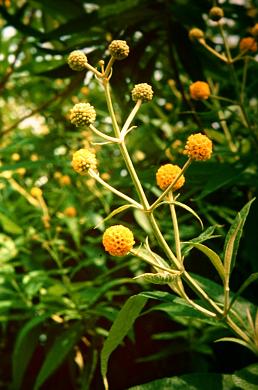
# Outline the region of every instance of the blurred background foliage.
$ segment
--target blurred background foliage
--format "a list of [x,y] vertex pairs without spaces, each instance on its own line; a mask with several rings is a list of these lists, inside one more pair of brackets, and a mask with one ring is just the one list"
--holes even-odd
[[[188,86],[195,80],[208,80],[217,94],[235,101],[238,87],[231,68],[188,38],[188,30],[195,26],[206,31],[206,41],[217,50],[223,50],[221,37],[215,24],[208,20],[208,10],[217,2],[200,0],[144,0],[94,1],[0,0],[1,45],[0,58],[0,132],[1,136],[0,197],[0,294],[1,350],[0,387],[4,389],[11,384],[14,390],[22,388],[51,388],[58,382],[64,388],[101,388],[98,357],[105,336],[120,307],[127,297],[150,286],[137,283],[129,279],[147,268],[131,257],[118,262],[105,254],[101,244],[103,224],[94,229],[109,212],[124,203],[86,177],[79,177],[70,168],[71,153],[95,140],[88,130],[78,131],[69,123],[69,111],[76,102],[89,101],[97,110],[96,126],[111,133],[111,124],[102,90],[90,72],[75,73],[66,65],[67,55],[74,49],[84,50],[91,65],[97,66],[100,59],[108,60],[107,46],[113,38],[126,40],[130,47],[130,56],[125,60],[115,64],[111,81],[116,111],[121,124],[132,108],[130,92],[135,83],[147,82],[153,86],[155,98],[151,103],[142,107],[135,121],[138,129],[128,137],[128,146],[149,199],[153,201],[160,193],[155,183],[155,173],[160,164],[168,162],[183,164],[185,160],[182,152],[187,135],[204,130],[214,141],[214,155],[210,162],[192,165],[188,171],[181,199],[198,212],[206,227],[216,224],[218,237],[210,242],[211,247],[218,252],[222,252],[224,236],[237,211],[257,193],[258,177],[257,82],[257,58],[254,54],[248,64],[244,103],[250,123],[249,129],[240,121],[236,107],[223,100],[209,103],[193,102],[189,97]],[[199,371],[232,372],[253,361],[249,353],[236,346],[214,346],[211,342],[219,336],[205,323],[174,316],[172,321],[167,312],[151,311],[136,321],[135,330],[111,359],[110,383],[112,389],[123,389],[151,379]],[[257,1],[219,1],[225,12],[225,26],[232,53],[237,56],[239,39],[250,34],[250,29],[257,21]],[[256,200],[251,209],[232,282],[232,291],[236,290],[250,273],[257,271],[257,232],[258,204]],[[133,196],[128,174],[115,147],[97,147],[100,174],[115,187]],[[111,220],[134,228],[137,244],[149,233],[149,225],[139,213],[124,212]],[[198,222],[180,208],[178,212],[182,240],[189,240],[202,233]],[[193,250],[186,261],[190,270],[217,281],[212,269],[203,256]],[[166,238],[171,240],[166,211],[159,207],[157,214]],[[234,146],[230,147],[222,130],[221,110],[226,116]],[[244,293],[246,298],[257,304],[258,289],[255,284]],[[32,187],[40,187],[43,192],[43,205],[29,194]],[[234,73],[240,84],[243,76],[243,60],[235,64]],[[235,352],[240,357],[236,365],[228,359]],[[43,222],[47,212],[50,228]]]

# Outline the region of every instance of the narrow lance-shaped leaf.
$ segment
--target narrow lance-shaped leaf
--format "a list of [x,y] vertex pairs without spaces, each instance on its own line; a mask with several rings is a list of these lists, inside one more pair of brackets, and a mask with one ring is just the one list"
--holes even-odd
[[254,198],[246,204],[237,215],[230,228],[225,240],[223,259],[224,257],[224,264],[226,275],[230,274],[234,267],[240,239],[243,231],[243,227],[250,209],[250,207],[255,198]]
[[258,273],[254,273],[250,275],[249,276],[244,282],[239,289],[232,299],[230,303],[229,309],[231,308],[234,303],[237,299],[250,284],[258,279]]
[[200,243],[189,242],[185,242],[188,244],[198,249],[202,252],[208,257],[220,276],[222,280],[223,282],[225,277],[225,272],[223,264],[218,254],[211,249],[204,245]]
[[101,373],[103,378],[106,378],[107,373],[108,361],[111,354],[119,345],[127,334],[143,308],[149,298],[138,295],[135,295],[130,297],[120,311],[109,332],[109,334],[104,344],[103,348],[101,352]]
[[32,319],[26,323],[19,333],[16,341],[13,354],[12,367],[13,375],[11,387],[13,390],[21,388],[23,377],[31,358],[37,344],[40,331],[41,325],[48,316],[44,315]]
[[69,329],[62,333],[57,338],[49,351],[43,364],[36,379],[35,385],[34,386],[34,390],[38,390],[48,377],[59,367],[78,340],[81,334],[82,329],[81,324],[76,323],[76,324],[69,328]]

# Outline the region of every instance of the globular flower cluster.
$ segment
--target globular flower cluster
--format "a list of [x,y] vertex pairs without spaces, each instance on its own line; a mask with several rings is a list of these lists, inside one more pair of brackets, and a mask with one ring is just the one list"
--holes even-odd
[[82,175],[87,173],[90,168],[95,170],[97,166],[97,162],[95,154],[93,151],[88,149],[83,148],[76,151],[73,155],[72,162],[72,166],[74,170],[78,173],[82,174]]
[[32,187],[30,192],[33,197],[38,198],[42,196],[42,190],[38,187]]
[[216,22],[217,22],[222,18],[224,17],[224,12],[222,8],[215,6],[210,9],[209,14],[210,19]]
[[110,44],[108,48],[109,48],[109,51],[112,57],[117,60],[122,60],[126,58],[129,54],[129,46],[128,46],[126,41],[122,40],[113,40]]
[[133,234],[131,230],[126,227],[122,225],[115,225],[110,227],[104,232],[103,239],[103,244],[106,251],[113,256],[123,256],[127,254],[133,247],[134,243],[135,243]]
[[96,118],[96,112],[93,106],[92,106],[88,103],[77,103],[70,111],[70,119],[71,123],[75,125],[77,127],[84,126],[88,126],[94,122]]
[[192,83],[189,88],[191,98],[195,100],[207,100],[209,97],[211,93],[210,90],[210,88],[207,82],[199,81],[195,81],[197,82]]
[[87,62],[87,58],[83,51],[77,50],[75,50],[69,54],[68,59],[67,61],[70,68],[75,71],[81,71],[85,69],[85,66]]
[[132,97],[133,101],[137,101],[140,100],[143,102],[148,102],[152,100],[153,96],[153,92],[152,88],[149,84],[145,83],[141,83],[135,85],[131,93],[132,93]]
[[[162,190],[165,190],[176,178],[181,172],[181,168],[177,165],[169,164],[165,164],[159,168],[156,174],[156,178],[157,184]],[[185,182],[185,179],[183,175],[181,175],[173,187],[172,190],[177,190],[183,186]]]
[[206,160],[210,159],[212,152],[212,142],[206,135],[199,133],[197,133],[189,136],[185,147],[184,154],[185,154],[190,158],[197,161]]
[[204,37],[204,33],[201,29],[197,28],[193,28],[189,31],[189,35],[188,33],[190,39],[192,40],[196,40],[203,39]]
[[239,47],[240,51],[245,51],[256,52],[258,47],[255,38],[251,37],[245,37],[240,40]]

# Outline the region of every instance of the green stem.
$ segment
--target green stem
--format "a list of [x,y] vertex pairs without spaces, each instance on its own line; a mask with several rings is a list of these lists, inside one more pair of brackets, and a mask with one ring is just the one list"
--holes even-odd
[[91,124],[90,123],[89,127],[94,133],[106,140],[113,143],[119,143],[120,141],[120,139],[113,137],[107,135],[98,130]]
[[115,61],[115,59],[112,55],[109,61],[105,70],[104,75],[101,76],[104,78],[108,78],[110,76],[110,72]]
[[176,251],[177,260],[181,263],[182,263],[181,246],[180,240],[180,236],[177,218],[175,207],[175,206],[173,203],[174,199],[172,191],[170,191],[168,195],[169,204],[171,215],[173,226],[174,231],[174,235]]
[[232,58],[230,50],[228,44],[224,31],[223,26],[221,23],[218,23],[219,28],[223,41],[226,52],[227,60],[228,63],[232,63]]
[[142,101],[138,99],[133,109],[126,120],[123,127],[122,126],[121,135],[124,138],[130,125],[138,111],[142,103]]
[[241,87],[240,96],[240,103],[243,104],[244,102],[244,95],[246,83],[247,77],[247,71],[249,60],[248,62],[248,57],[245,57],[244,61],[243,74]]
[[228,63],[228,59],[222,54],[218,53],[217,51],[207,44],[205,40],[200,38],[199,43],[203,46],[210,52],[218,58],[224,62]]
[[135,206],[139,209],[143,210],[143,208],[141,204],[137,202],[133,199],[126,195],[110,185],[101,178],[98,173],[97,173],[92,169],[90,168],[88,171],[89,175],[106,188],[118,196],[122,198],[131,204]]

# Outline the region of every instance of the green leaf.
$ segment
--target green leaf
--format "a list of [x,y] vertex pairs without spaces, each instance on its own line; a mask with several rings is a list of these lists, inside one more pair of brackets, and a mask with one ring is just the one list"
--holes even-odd
[[225,240],[223,257],[224,259],[224,264],[226,275],[229,275],[234,267],[237,253],[240,239],[242,235],[243,227],[250,209],[250,207],[255,198],[254,198],[246,204],[237,215],[230,228]]
[[0,263],[9,261],[17,255],[17,249],[14,241],[8,236],[4,234],[0,234],[0,261],[2,262]]
[[111,218],[120,213],[126,210],[131,207],[137,207],[131,204],[125,204],[127,205],[123,205],[119,207],[114,210],[106,217],[99,222],[95,227],[95,229],[99,227],[102,224]]
[[244,340],[233,337],[225,337],[215,340],[215,342],[224,342],[228,341],[229,342],[233,342],[241,345],[244,346],[249,349],[253,352],[255,351],[251,348],[250,344],[249,344],[245,341]]
[[111,354],[119,345],[127,334],[143,308],[147,302],[148,298],[140,295],[134,295],[129,298],[124,305],[120,311],[109,332],[109,334],[104,344],[103,348],[101,352],[101,373],[104,379],[106,377],[107,371],[108,361]]
[[[191,243],[201,243],[209,239],[215,238],[219,237],[219,235],[215,235],[213,234],[216,228],[217,228],[221,225],[214,225],[207,228],[207,229],[198,236],[188,242]],[[182,252],[184,256],[193,248],[187,244],[182,243]]]
[[145,213],[138,209],[135,209],[134,212],[134,217],[139,226],[149,235],[150,235],[153,233],[151,225]]
[[82,328],[80,323],[76,323],[67,330],[66,330],[58,336],[48,353],[44,362],[36,379],[35,385],[34,386],[34,390],[38,390],[48,377],[60,366],[79,338],[80,337]]
[[21,234],[22,232],[22,230],[20,226],[19,226],[15,223],[9,218],[4,214],[1,211],[0,214],[0,222],[2,225],[3,230],[8,233],[15,234]]
[[253,273],[246,279],[237,292],[232,299],[230,303],[228,311],[230,309],[236,300],[242,293],[250,284],[258,279],[258,273]]
[[171,201],[173,202],[167,201],[166,201],[159,203],[156,207],[156,208],[163,204],[172,204],[180,207],[183,208],[192,214],[199,222],[203,230],[203,224],[201,219],[195,211],[191,208],[183,203],[176,201]]
[[191,374],[187,374],[180,377],[176,376],[171,378],[165,378],[153,381],[145,384],[132,387],[128,390],[187,390],[226,390],[235,390],[235,387],[231,377],[231,375],[220,374],[214,373],[195,373]]
[[232,378],[235,385],[244,390],[257,390],[258,386],[258,364],[256,363],[242,369],[236,372],[232,375]]
[[223,264],[220,258],[217,253],[213,251],[213,250],[202,244],[198,243],[188,242],[184,242],[196,248],[202,252],[208,257],[220,276],[223,282],[225,277],[225,272]]
[[11,387],[13,390],[20,389],[22,384],[22,380],[33,353],[38,342],[38,338],[40,334],[41,325],[47,317],[46,315],[34,318],[25,324],[19,333],[15,343],[12,362],[12,372],[13,374]]

